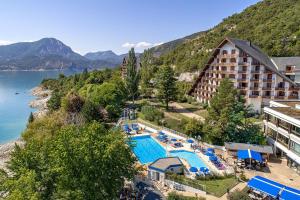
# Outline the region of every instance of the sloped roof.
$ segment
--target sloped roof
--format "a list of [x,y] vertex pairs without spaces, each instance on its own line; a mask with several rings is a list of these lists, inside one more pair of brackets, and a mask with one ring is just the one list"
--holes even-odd
[[277,70],[277,68],[268,56],[257,46],[253,44],[249,41],[238,39],[227,37],[215,48],[215,49],[211,55],[208,62],[204,68],[200,71],[200,74],[197,80],[196,80],[188,94],[191,94],[199,81],[204,72],[213,60],[214,56],[219,52],[220,47],[224,45],[226,42],[230,42],[238,48],[247,53],[247,54],[255,59],[265,66],[270,70],[275,73],[279,76],[293,85],[297,86],[297,84],[281,73]]
[[173,166],[179,166],[183,165],[183,164],[179,158],[177,157],[167,157],[165,158],[160,158],[155,161],[151,164],[149,166],[150,170],[151,169],[162,171],[164,172],[166,170],[170,167]]
[[285,70],[285,67],[288,65],[295,66],[299,68],[300,68],[300,56],[296,57],[271,57],[272,60],[276,65],[278,69],[278,70],[282,71],[280,70]]
[[248,144],[242,143],[236,143],[229,142],[225,143],[225,148],[229,150],[246,150],[248,149],[261,153],[273,154],[273,150],[271,146],[263,145]]

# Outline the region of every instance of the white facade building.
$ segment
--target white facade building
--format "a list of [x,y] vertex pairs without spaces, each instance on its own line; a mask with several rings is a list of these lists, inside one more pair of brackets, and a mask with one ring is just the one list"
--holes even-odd
[[265,117],[264,124],[264,132],[267,137],[269,144],[273,146],[274,152],[277,156],[283,156],[287,158],[288,162],[288,166],[292,168],[300,174],[300,101],[270,101],[270,107],[265,107],[264,110]]

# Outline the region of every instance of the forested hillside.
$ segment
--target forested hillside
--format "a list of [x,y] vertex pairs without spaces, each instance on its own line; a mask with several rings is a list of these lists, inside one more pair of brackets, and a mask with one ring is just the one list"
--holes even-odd
[[265,0],[247,8],[241,13],[232,15],[216,26],[208,31],[200,33],[199,36],[180,44],[174,49],[162,55],[161,58],[165,65],[175,65],[177,72],[191,71],[202,68],[203,65],[206,61],[211,51],[224,37],[228,36],[236,38],[250,40],[270,56],[300,56],[300,0]]

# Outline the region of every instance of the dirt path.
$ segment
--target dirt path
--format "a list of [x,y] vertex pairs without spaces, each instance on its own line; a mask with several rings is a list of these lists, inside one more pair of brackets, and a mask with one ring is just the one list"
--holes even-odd
[[204,122],[205,119],[202,117],[194,113],[193,113],[182,106],[176,102],[174,102],[170,103],[170,106],[173,107],[173,108],[176,112],[181,114],[185,116],[190,118],[194,118],[203,122]]

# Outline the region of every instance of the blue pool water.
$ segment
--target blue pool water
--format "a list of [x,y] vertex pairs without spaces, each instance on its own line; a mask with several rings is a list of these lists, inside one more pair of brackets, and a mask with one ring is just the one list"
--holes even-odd
[[134,144],[133,151],[136,156],[141,163],[142,164],[144,164],[152,162],[160,158],[166,157],[166,150],[157,142],[150,136],[135,136],[137,137],[132,137],[132,143]]
[[185,159],[189,164],[192,167],[196,167],[198,168],[203,167],[207,167],[204,163],[194,152],[190,152],[185,150],[174,150],[169,152],[171,156],[177,156],[177,157]]
[[[167,157],[167,153],[164,147],[161,146],[158,142],[154,140],[151,136],[147,135],[148,136],[140,136],[132,137],[132,142],[134,145],[132,149],[134,153],[140,162],[142,164],[146,164],[152,162],[153,162],[158,159],[161,158]],[[184,159],[188,162],[191,167],[196,167],[198,168],[203,167],[207,167],[204,163],[194,152],[190,152],[185,150],[174,150],[169,152],[169,156],[179,157],[180,158]]]

